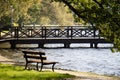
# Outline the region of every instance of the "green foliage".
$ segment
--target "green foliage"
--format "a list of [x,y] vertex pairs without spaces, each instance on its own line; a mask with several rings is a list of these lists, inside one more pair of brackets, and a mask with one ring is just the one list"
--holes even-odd
[[[0,18],[6,17],[10,18],[11,18],[12,21],[9,21],[9,22],[6,20],[6,23],[10,23],[13,21],[14,22],[18,22],[20,25],[25,19],[26,21],[29,17],[27,13],[29,8],[34,5],[37,4],[35,5],[40,4],[40,1],[42,0],[21,0],[23,1],[19,0],[0,0]],[[1,19],[0,21],[1,23],[3,19]],[[6,19],[8,18],[4,18]]]
[[[20,25],[24,23],[27,24],[40,24],[43,25],[48,24],[67,25],[72,25],[74,23],[74,19],[72,14],[69,12],[68,8],[63,5],[63,3],[60,3],[52,2],[49,0],[21,0],[23,1],[19,0],[0,0],[0,18],[3,18],[5,16],[9,18],[11,18],[12,21],[3,20],[7,22],[4,23],[8,23],[11,24],[11,22],[15,22],[19,24]],[[0,21],[3,22],[2,19]]]
[[24,70],[24,68],[19,66],[14,66],[10,65],[0,64],[0,80],[60,80],[66,78],[70,78],[75,77],[67,74],[61,74],[53,72],[47,71],[41,72],[33,70],[28,71],[30,70]]
[[5,26],[11,24],[10,21],[11,23],[11,18],[7,16],[2,16],[0,21],[0,25],[3,26]]
[[62,2],[69,7],[69,9],[73,11],[74,12],[76,21],[80,21],[81,19],[85,21],[87,23],[89,23],[96,26],[97,29],[101,30],[101,35],[107,39],[108,40],[114,43],[115,50],[118,51],[120,50],[120,33],[119,35],[120,31],[120,0],[51,0],[54,1]]
[[37,6],[35,5],[30,8],[29,9],[28,13],[30,17],[31,18],[29,18],[31,22],[28,23],[32,23],[44,25],[48,25],[50,24],[53,25],[57,25],[55,24],[60,25],[73,25],[74,21],[74,19],[72,13],[69,12],[68,7],[66,7],[62,4],[64,3],[50,2],[50,0],[44,1],[46,0],[42,0],[41,3],[41,5],[37,5]]
[[[52,24],[67,25],[71,25],[73,24],[73,20],[72,13],[73,14],[76,20],[74,21],[89,23],[96,26],[97,29],[101,30],[101,35],[107,39],[108,40],[114,43],[115,50],[118,51],[120,50],[120,27],[120,0],[51,0],[52,1],[57,1],[62,3],[60,3],[54,2],[50,3],[50,0],[14,0],[0,0],[0,16],[1,20],[7,21],[7,24],[10,23],[8,19],[11,18],[13,18],[14,22],[18,22],[20,24],[24,22],[24,23],[28,23],[47,24]],[[72,14],[68,13],[70,12],[68,9],[68,8],[71,10]],[[63,2],[66,6],[64,8]],[[5,18],[6,20],[2,19]],[[0,21],[1,22],[3,23],[3,21]],[[7,15],[8,17],[8,18],[6,17]],[[14,12],[14,16],[13,14]]]

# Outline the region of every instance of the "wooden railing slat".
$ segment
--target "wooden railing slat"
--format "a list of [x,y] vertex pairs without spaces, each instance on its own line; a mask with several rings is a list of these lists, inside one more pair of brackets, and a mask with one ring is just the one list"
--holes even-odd
[[68,27],[70,26],[66,27],[66,26],[61,28],[57,27],[53,27],[52,26],[48,27],[42,27],[36,28],[30,27],[32,28],[27,27],[19,28],[20,27],[14,28],[10,28],[6,34],[4,31],[5,30],[0,30],[0,39],[4,39],[8,37],[9,35],[9,38],[45,38],[43,39],[52,38],[63,38],[61,37],[67,38],[71,38],[71,39],[75,37],[79,37],[77,38],[84,37],[99,37],[99,31],[91,28],[92,29],[88,28],[84,27],[84,28],[79,26],[79,27],[74,26]]

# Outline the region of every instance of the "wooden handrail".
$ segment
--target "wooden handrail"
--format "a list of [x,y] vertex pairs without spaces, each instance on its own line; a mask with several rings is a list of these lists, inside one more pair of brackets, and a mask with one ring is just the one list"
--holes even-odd
[[25,27],[20,27],[14,28],[14,27],[9,29],[8,32],[7,30],[5,34],[4,30],[0,30],[0,39],[13,38],[43,38],[41,39],[54,38],[52,39],[57,38],[71,38],[71,39],[75,38],[90,37],[94,37],[92,38],[97,37],[101,38],[100,37],[99,34],[99,30],[97,30],[93,28],[78,26],[62,26],[61,28],[57,26],[56,27],[54,26],[48,26],[50,27],[46,26],[32,27],[28,27],[29,26]]

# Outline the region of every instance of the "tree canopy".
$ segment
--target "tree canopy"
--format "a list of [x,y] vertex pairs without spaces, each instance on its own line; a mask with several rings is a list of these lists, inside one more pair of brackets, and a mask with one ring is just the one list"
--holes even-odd
[[[2,25],[10,24],[11,18],[13,22],[14,19],[14,22],[18,22],[16,21],[20,22],[21,20],[29,17],[27,14],[29,8],[34,5],[37,4],[35,5],[40,4],[41,0],[21,0],[23,1],[19,0],[0,0],[0,20],[1,18],[0,23]],[[5,21],[6,24],[4,24]]]
[[114,43],[114,49],[111,50],[119,51],[120,49],[120,0],[53,0],[51,1],[56,1],[64,3],[65,5],[69,7],[69,8],[75,15],[75,17],[76,21],[80,21],[81,19],[85,21],[86,23],[90,23],[91,25],[95,25],[97,29],[99,29],[101,32],[101,36],[105,37],[108,40]]
[[67,6],[65,7],[63,3],[52,2],[49,0],[45,1],[47,0],[42,0],[40,5],[35,5],[30,8],[29,7],[28,13],[30,17],[30,22],[31,20],[33,24],[34,23],[44,25],[49,25],[47,24],[56,25],[73,25],[74,21],[74,17],[73,17],[72,13],[70,13],[68,8]]
[[72,25],[74,23],[74,19],[72,13],[70,13],[68,8],[67,6],[65,7],[63,3],[51,2],[51,0],[0,0],[0,24],[4,26],[4,25],[8,25],[12,23],[12,22],[16,22],[20,24],[18,25],[21,25],[21,23],[32,24],[37,24],[44,25],[49,24],[66,25]]
[[[46,1],[49,1],[47,0],[0,0],[0,24],[5,22],[3,21],[6,20],[8,21],[6,22],[10,22],[5,24],[10,24],[11,17],[15,18],[14,19],[14,21],[16,21],[20,23],[25,19],[30,19],[34,22],[38,20],[45,21],[47,21],[52,24],[54,22],[50,22],[50,19],[55,21],[54,23],[60,22],[62,24],[61,20],[62,21],[66,23],[68,22],[64,21],[65,16],[67,16],[67,14],[63,16],[67,8],[63,8],[63,7],[61,3],[63,3],[70,9],[72,14],[73,14],[76,21],[80,22],[81,20],[87,22],[85,23],[89,23],[92,25],[96,26],[95,28],[99,29],[101,32],[101,36],[105,37],[108,40],[114,43],[114,47],[116,48],[112,50],[120,51],[120,0],[52,0],[50,1],[55,1],[60,2],[60,3],[56,3],[56,5],[52,3]],[[39,14],[41,14],[40,18],[35,16]],[[61,8],[61,10],[57,10],[58,8],[59,5]],[[48,13],[50,12],[53,14],[45,14]],[[71,18],[68,20],[72,21],[72,18]],[[41,3],[44,3],[44,5],[41,5]],[[14,11],[14,17],[12,14]],[[63,17],[59,17],[61,14],[62,16]],[[46,6],[49,6],[47,9]],[[57,17],[52,17],[55,16]],[[40,8],[40,12],[39,10]],[[58,16],[56,15],[60,15]],[[65,10],[62,10],[63,9]],[[33,13],[34,12],[36,13]],[[45,15],[47,16],[44,16]]]

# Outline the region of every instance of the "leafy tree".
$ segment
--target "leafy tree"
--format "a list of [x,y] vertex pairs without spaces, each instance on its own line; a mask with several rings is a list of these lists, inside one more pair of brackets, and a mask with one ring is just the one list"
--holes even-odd
[[11,18],[12,21],[21,23],[25,18],[26,20],[29,16],[27,14],[28,9],[35,4],[40,4],[40,1],[42,0],[0,0],[0,18],[6,17]]
[[30,22],[31,20],[30,24],[32,22],[33,23],[46,25],[44,24],[52,24],[53,26],[53,24],[57,25],[55,24],[60,25],[73,25],[74,21],[73,15],[69,12],[68,7],[65,7],[63,3],[51,2],[50,1],[50,0],[45,1],[47,0],[42,0],[41,3],[41,5],[36,5],[32,6],[29,10],[28,13],[30,16]]
[[70,13],[67,7],[64,7],[64,5],[60,3],[56,3],[56,2],[51,3],[50,0],[0,0],[0,20],[1,18],[0,22],[3,26],[9,24],[9,26],[12,22],[16,22],[19,23],[20,26],[22,23],[31,24],[51,24],[68,25],[72,25],[74,21],[73,15]]
[[83,20],[87,23],[89,23],[96,26],[100,31],[101,29],[101,36],[105,37],[108,40],[113,42],[114,44],[115,49],[112,50],[119,51],[120,49],[120,0],[51,0],[54,1],[63,2],[64,4],[68,6],[71,11],[73,11],[73,12],[75,15],[76,20],[79,21],[82,19]]

